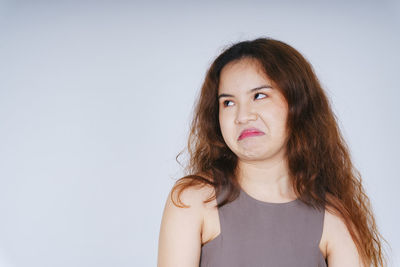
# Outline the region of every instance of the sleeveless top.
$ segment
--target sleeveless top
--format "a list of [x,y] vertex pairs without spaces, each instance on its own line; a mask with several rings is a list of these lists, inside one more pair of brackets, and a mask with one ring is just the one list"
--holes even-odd
[[[215,238],[202,246],[199,267],[317,267],[326,267],[327,264],[319,248],[320,241],[322,234],[324,218],[324,210],[319,210],[308,206],[298,199],[284,203],[271,203],[258,200],[249,195],[242,188],[238,198],[218,209],[221,233]],[[218,194],[217,203],[221,203],[224,194]]]

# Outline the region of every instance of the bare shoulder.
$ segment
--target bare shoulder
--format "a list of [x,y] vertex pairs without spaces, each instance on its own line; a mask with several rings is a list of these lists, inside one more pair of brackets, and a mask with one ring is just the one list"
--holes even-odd
[[180,192],[179,187],[185,183],[183,181],[179,181],[174,184],[178,187],[174,192],[170,191],[169,196],[169,200],[175,203],[183,204],[191,207],[192,206],[195,208],[205,208],[210,205],[207,203],[203,203],[207,200],[214,195],[214,187],[210,185],[205,183],[192,185],[185,188],[185,189]]
[[[206,185],[194,185],[188,187],[181,191],[171,189],[166,200],[160,228],[158,252],[158,267],[177,266],[198,266],[200,258],[201,246],[201,235],[204,215],[207,205],[203,202],[210,197],[213,192],[212,186]],[[183,203],[184,207],[181,206]]]
[[359,256],[357,248],[343,217],[332,210],[333,209],[328,208],[325,211],[323,238],[326,251],[326,257],[328,261],[328,265],[331,266],[343,267],[350,266],[362,266]]
[[185,183],[178,180],[170,191],[167,198],[165,205],[164,212],[164,217],[169,218],[176,220],[185,219],[185,221],[191,221],[195,225],[199,227],[203,224],[203,217],[204,213],[210,205],[210,203],[206,203],[206,199],[207,200],[214,195],[214,189],[211,185],[205,184],[199,184],[191,185],[181,189],[181,186]]

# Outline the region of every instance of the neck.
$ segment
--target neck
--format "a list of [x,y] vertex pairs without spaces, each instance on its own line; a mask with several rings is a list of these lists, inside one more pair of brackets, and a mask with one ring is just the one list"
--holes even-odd
[[243,190],[257,198],[267,201],[274,201],[278,202],[287,200],[291,200],[296,198],[288,173],[287,161],[283,159],[278,160],[258,162],[252,161],[245,161],[239,160],[237,172],[238,181]]

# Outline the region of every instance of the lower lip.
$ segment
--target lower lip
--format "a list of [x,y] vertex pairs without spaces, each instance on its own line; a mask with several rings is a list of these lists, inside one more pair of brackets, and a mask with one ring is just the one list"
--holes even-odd
[[245,133],[240,136],[238,140],[241,140],[248,137],[257,136],[264,135],[264,133],[258,132],[248,132],[250,133]]

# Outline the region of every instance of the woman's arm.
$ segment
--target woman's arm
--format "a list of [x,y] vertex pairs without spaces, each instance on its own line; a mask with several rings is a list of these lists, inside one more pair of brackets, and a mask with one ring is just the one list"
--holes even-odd
[[363,266],[359,257],[358,251],[354,242],[343,220],[338,216],[326,210],[325,215],[324,226],[326,231],[327,239],[327,258],[329,267],[356,267]]
[[[203,219],[204,206],[203,202],[204,194],[204,190],[197,188],[188,188],[182,192],[180,198],[185,205],[190,205],[190,208],[182,208],[175,206],[171,200],[171,191],[169,194],[165,205],[160,230],[158,252],[158,267],[198,267],[199,265],[201,249],[201,235]],[[176,197],[174,194],[174,201],[177,202]]]

